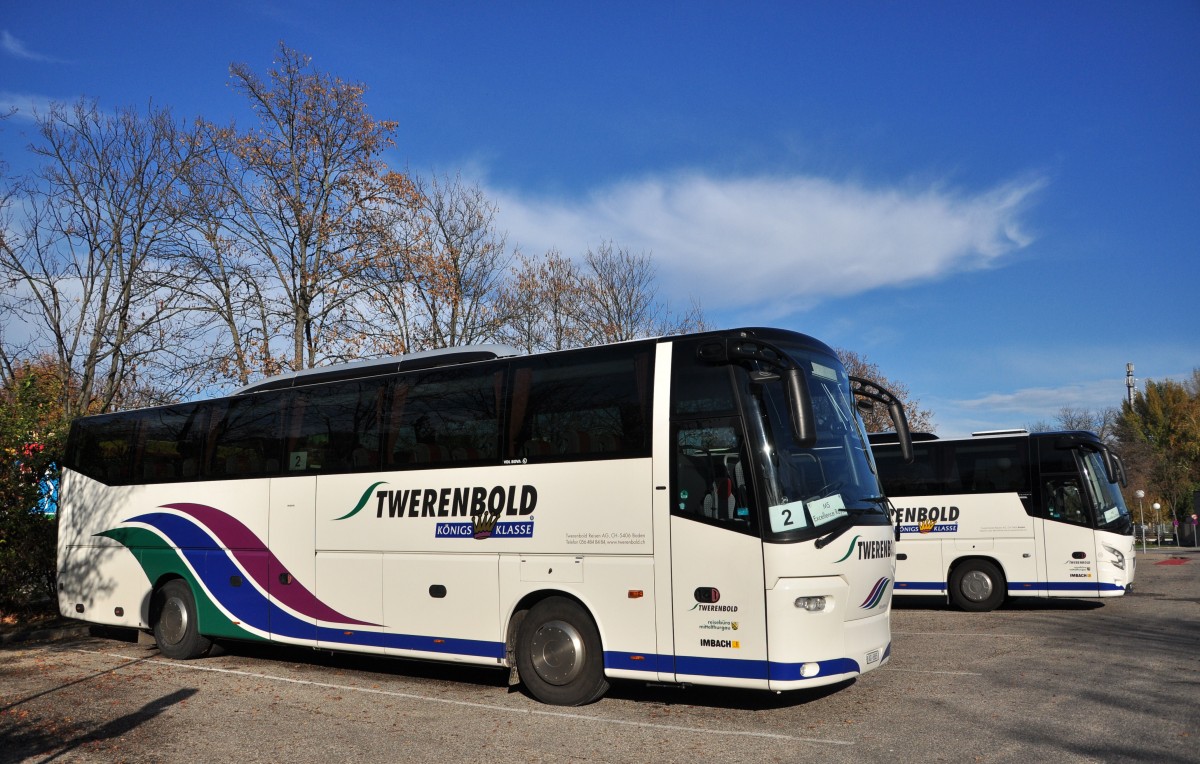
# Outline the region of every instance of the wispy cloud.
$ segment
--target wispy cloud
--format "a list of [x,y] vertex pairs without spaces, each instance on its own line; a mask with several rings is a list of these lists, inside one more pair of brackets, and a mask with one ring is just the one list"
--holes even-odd
[[882,287],[938,279],[959,271],[990,267],[1006,254],[1028,245],[1033,238],[1022,226],[1021,215],[1045,181],[1040,177],[1020,179],[978,192],[967,192],[934,185],[917,188],[874,186],[807,176],[718,178],[702,173],[683,173],[662,177],[648,177],[599,189],[582,199],[543,199],[516,192],[491,189],[488,193],[499,202],[501,222],[512,240],[529,253],[556,247],[573,257],[605,240],[653,253],[662,290],[673,299],[701,298],[706,311],[784,315],[813,307],[824,300]]
[[985,411],[1006,414],[1019,413],[1025,416],[1035,412],[1040,418],[1051,418],[1066,405],[1076,408],[1101,409],[1120,404],[1122,388],[1119,380],[1109,378],[1086,381],[1053,387],[1030,387],[1002,393],[993,393],[971,399],[958,400],[952,403],[963,409],[974,411]]
[[33,121],[37,115],[44,115],[48,113],[52,105],[57,100],[46,96],[0,91],[0,115],[12,113],[12,118]]
[[35,52],[28,49],[23,42],[6,30],[0,30],[0,49],[10,56],[21,59],[49,63],[64,63],[59,59]]
[[922,405],[928,406],[935,412],[936,432],[943,437],[961,437],[979,431],[1028,427],[1040,422],[1053,422],[1064,407],[1100,411],[1120,404],[1123,391],[1120,381],[1112,379],[1098,379],[1057,386],[1028,387],[1004,392],[994,392],[968,399],[922,399]]

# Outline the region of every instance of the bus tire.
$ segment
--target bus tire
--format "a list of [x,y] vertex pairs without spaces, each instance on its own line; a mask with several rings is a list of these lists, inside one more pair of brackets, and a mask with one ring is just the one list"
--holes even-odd
[[595,625],[588,613],[574,601],[563,597],[550,597],[535,604],[520,624],[517,639],[517,664],[521,681],[535,698],[550,705],[579,706],[596,701],[607,691],[609,684],[604,674],[602,645]]
[[213,642],[198,632],[198,620],[195,599],[187,583],[180,579],[173,579],[165,583],[155,591],[152,601],[152,622],[154,636],[161,654],[167,658],[184,660],[204,656],[210,649]]
[[956,567],[951,577],[950,596],[953,604],[964,611],[983,612],[994,610],[1003,602],[1006,594],[1006,583],[1002,573],[994,564],[986,560],[972,559],[963,562]]

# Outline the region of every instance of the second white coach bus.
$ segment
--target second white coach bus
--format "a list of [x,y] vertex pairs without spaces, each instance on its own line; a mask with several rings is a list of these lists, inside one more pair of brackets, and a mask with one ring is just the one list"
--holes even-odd
[[888,444],[888,434],[871,436],[885,491],[892,501],[900,537],[897,549],[896,595],[946,594],[956,606],[969,611],[991,611],[1008,597],[1114,597],[1123,595],[1133,584],[1135,569],[1133,526],[1117,483],[1123,472],[1119,461],[1093,433],[1080,431],[1039,433],[1005,430],[962,439],[941,439],[914,433],[913,460],[906,461],[898,444]]
[[506,667],[536,698],[551,704],[584,704],[602,696],[611,678],[785,690],[835,683],[877,668],[888,660],[895,539],[854,395],[884,402],[906,435],[901,406],[884,390],[848,376],[830,348],[807,336],[779,330],[742,329],[525,356],[499,346],[443,351],[313,370],[266,381],[227,398],[85,418],[73,425],[62,476],[58,594],[62,613],[93,622],[150,630],[167,658],[200,657],[215,639],[261,640],[328,649]]

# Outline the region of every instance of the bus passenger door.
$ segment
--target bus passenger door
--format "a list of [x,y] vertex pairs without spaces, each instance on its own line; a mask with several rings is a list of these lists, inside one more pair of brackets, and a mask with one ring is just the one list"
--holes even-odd
[[1052,475],[1042,477],[1042,497],[1043,585],[1047,596],[1070,596],[1093,597],[1099,595],[1098,565],[1095,535],[1089,521],[1090,512],[1080,479],[1077,475]]
[[268,589],[270,597],[270,628],[272,639],[294,643],[316,640],[316,619],[312,616],[315,587],[315,513],[316,475],[280,478],[271,479],[268,553]]
[[673,615],[675,681],[695,681],[735,687],[766,687],[768,678],[763,550],[753,500],[751,477],[739,420],[726,418],[675,422],[672,428],[670,541]]

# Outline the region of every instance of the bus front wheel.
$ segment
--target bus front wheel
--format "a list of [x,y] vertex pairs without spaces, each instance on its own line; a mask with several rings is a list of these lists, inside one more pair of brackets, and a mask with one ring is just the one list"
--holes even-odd
[[585,705],[599,699],[607,690],[609,685],[604,673],[602,648],[598,632],[588,613],[574,601],[561,597],[550,597],[535,604],[520,624],[517,641],[517,663],[521,681],[535,698],[547,704],[567,706]]
[[199,657],[207,653],[211,647],[211,641],[198,632],[197,610],[194,597],[188,585],[183,580],[175,579],[165,583],[155,592],[152,602],[152,614],[153,632],[161,654],[168,658],[184,660]]
[[967,560],[956,567],[951,578],[950,596],[953,604],[964,611],[981,612],[993,610],[1003,602],[1006,592],[1006,585],[1003,575],[995,565],[985,560]]

